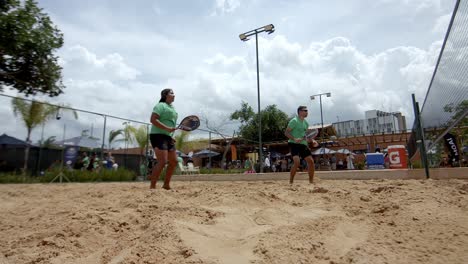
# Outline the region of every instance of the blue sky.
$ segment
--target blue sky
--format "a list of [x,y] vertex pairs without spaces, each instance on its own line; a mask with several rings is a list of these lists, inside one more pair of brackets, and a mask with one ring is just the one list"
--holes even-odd
[[[341,120],[362,119],[366,110],[400,111],[407,116],[408,124],[413,120],[411,94],[415,93],[418,100],[422,103],[429,84],[456,0],[404,0],[308,1],[224,0],[162,1],[82,0],[78,1],[40,0],[39,4],[64,34],[65,44],[58,52],[63,69],[63,79],[66,86],[65,94],[48,101],[66,103],[77,108],[149,122],[149,115],[163,88],[172,87],[176,94],[175,106],[180,117],[195,113],[228,135],[239,124],[227,121],[228,115],[239,108],[243,100],[257,110],[255,41],[241,42],[238,34],[272,23],[277,31],[271,35],[263,34],[259,36],[260,78],[262,108],[273,103],[288,114],[293,114],[298,105],[308,105],[310,123],[320,123],[319,103],[308,99],[310,95],[331,91],[332,97],[323,99],[324,121],[329,123]],[[77,120],[69,133],[85,129],[91,121],[84,117]],[[20,136],[24,133],[19,123],[12,126],[3,124],[3,131]],[[4,104],[0,112],[3,118],[11,118],[11,107]],[[50,124],[50,130],[56,130],[59,125]],[[15,95],[14,91],[4,91],[8,94]],[[117,122],[109,128],[117,128]]]

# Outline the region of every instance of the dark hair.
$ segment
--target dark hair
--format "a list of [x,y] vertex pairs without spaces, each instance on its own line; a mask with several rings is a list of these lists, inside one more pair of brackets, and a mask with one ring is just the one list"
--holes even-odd
[[163,89],[161,92],[161,97],[159,101],[160,102],[166,102],[167,96],[172,90],[173,89],[165,88],[167,89]]
[[300,111],[307,108],[307,106],[299,106],[297,110],[298,115]]

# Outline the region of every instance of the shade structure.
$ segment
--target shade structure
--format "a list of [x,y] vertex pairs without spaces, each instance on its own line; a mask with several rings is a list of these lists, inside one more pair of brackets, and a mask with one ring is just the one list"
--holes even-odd
[[200,158],[206,158],[213,157],[219,155],[220,155],[220,153],[213,151],[205,149],[193,154],[193,157]]
[[348,154],[352,153],[350,150],[346,149],[342,148],[344,149],[340,149],[335,152],[337,153],[344,154]]
[[4,134],[0,136],[0,145],[3,145],[13,147],[22,147],[31,146],[27,142],[13,137],[6,135],[8,134]]
[[101,144],[98,139],[93,138],[84,136],[80,136],[71,138],[62,141],[58,141],[54,142],[55,145],[62,146],[76,146],[93,149],[102,147],[101,146]]
[[319,155],[328,154],[332,154],[336,153],[336,151],[326,148],[320,148],[318,149],[313,152],[312,151],[312,155]]

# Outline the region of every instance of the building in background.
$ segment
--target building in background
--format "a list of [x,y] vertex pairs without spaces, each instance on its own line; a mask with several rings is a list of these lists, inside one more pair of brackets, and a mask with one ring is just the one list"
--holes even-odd
[[335,129],[338,137],[343,137],[350,136],[367,134],[388,133],[399,133],[407,131],[406,122],[406,118],[399,112],[386,112],[378,110],[370,110],[365,112],[365,119],[357,120],[352,120],[344,121],[333,123],[333,126]]

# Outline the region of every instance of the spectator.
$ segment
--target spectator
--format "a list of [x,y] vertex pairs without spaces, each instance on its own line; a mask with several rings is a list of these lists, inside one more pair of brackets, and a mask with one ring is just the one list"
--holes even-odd
[[115,160],[114,157],[113,157],[111,152],[108,152],[106,157],[105,160],[105,167],[110,170],[111,169],[113,169],[113,165],[115,164]]
[[88,156],[87,152],[83,152],[82,162],[82,166],[81,169],[83,170],[87,170],[89,166],[90,162],[90,160]]
[[335,154],[333,154],[330,160],[331,165],[331,169],[334,170],[338,169],[337,168],[337,160]]
[[353,162],[354,158],[352,154],[350,153],[348,153],[347,156],[346,160],[347,162],[347,169],[350,170],[354,170],[354,167]]
[[344,164],[342,159],[340,158],[338,162],[337,167],[339,169],[344,169]]

